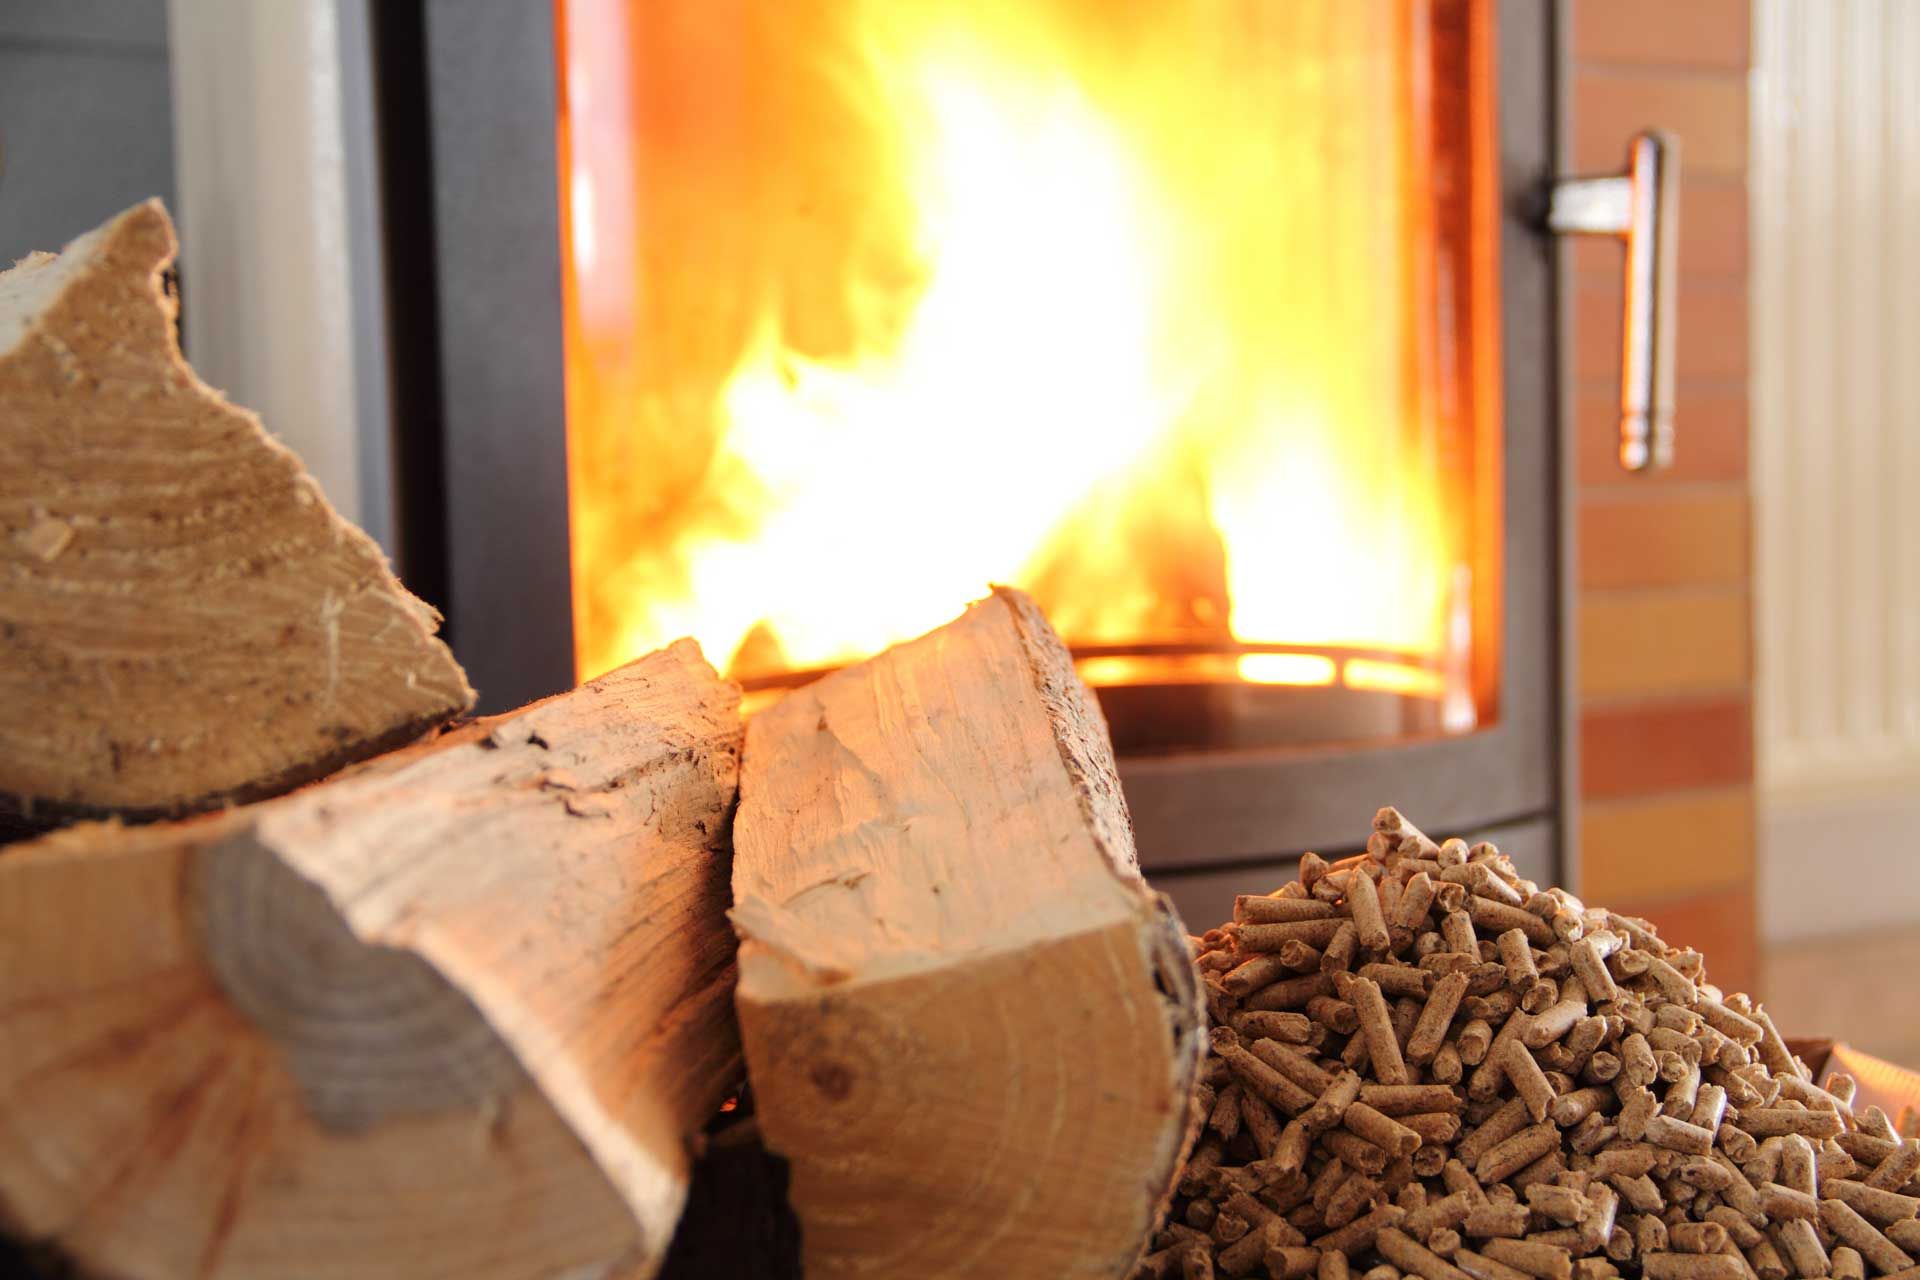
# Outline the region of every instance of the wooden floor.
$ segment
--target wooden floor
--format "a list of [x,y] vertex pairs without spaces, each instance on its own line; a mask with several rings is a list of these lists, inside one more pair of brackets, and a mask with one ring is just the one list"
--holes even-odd
[[1760,996],[1785,1035],[1842,1040],[1861,1050],[1908,1068],[1920,1069],[1920,928],[1903,928],[1767,947],[1762,957]]

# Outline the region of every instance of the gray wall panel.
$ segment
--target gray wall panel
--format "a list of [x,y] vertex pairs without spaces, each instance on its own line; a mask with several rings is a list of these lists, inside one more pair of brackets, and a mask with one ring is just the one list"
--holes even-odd
[[0,43],[23,42],[81,42],[94,44],[138,46],[163,55],[167,44],[167,8],[165,0],[5,0],[0,5]]
[[174,182],[168,66],[164,53],[0,39],[0,265],[8,264],[34,250],[55,250],[121,209],[153,195],[173,204]]

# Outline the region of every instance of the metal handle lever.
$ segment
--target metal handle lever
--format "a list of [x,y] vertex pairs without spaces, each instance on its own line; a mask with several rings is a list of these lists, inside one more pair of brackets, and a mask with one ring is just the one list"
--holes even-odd
[[1630,143],[1628,170],[1622,175],[1561,181],[1553,187],[1548,225],[1557,234],[1610,235],[1621,239],[1625,247],[1620,412],[1620,462],[1630,472],[1664,468],[1672,462],[1680,157],[1679,138],[1663,131],[1644,131]]

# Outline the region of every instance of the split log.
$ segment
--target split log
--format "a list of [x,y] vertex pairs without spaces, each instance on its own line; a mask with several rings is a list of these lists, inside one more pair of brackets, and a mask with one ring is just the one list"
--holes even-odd
[[742,936],[737,1010],[766,1143],[788,1159],[807,1276],[1118,1276],[1146,1243],[1188,1140],[1201,1020],[1189,954],[1177,917],[1141,880],[1104,725],[1057,638],[1026,596],[1002,589],[947,627],[794,692],[750,723],[736,836],[734,920]]
[[0,810],[35,816],[169,816],[278,793],[410,739],[473,705],[473,691],[436,632],[438,614],[399,586],[376,544],[334,512],[295,456],[267,435],[258,419],[201,382],[181,357],[162,273],[175,256],[174,232],[158,201],[147,201],[74,241],[58,256],[34,255],[0,277],[0,707]]
[[467,727],[283,798],[186,822],[125,829],[96,823],[53,834],[0,857],[0,1222],[31,1239],[52,1241],[91,1272],[152,1278],[650,1276],[660,1264],[687,1192],[687,1142],[739,1079],[727,849],[742,730],[737,695],[684,640],[564,696]]

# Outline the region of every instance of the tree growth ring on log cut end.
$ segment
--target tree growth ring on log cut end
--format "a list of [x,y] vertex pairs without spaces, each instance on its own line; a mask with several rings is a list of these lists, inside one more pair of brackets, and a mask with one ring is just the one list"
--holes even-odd
[[0,860],[0,1225],[25,1239],[54,1244],[88,1273],[165,1280],[485,1280],[556,1274],[645,1280],[661,1267],[688,1192],[691,1141],[740,1080],[728,856],[742,736],[738,694],[686,639],[566,693],[510,715],[472,723],[281,798],[175,823],[83,824],[8,850]]
[[737,1006],[761,1125],[769,1147],[788,1158],[807,1276],[1116,1277],[1141,1253],[1193,1132],[1190,1098],[1199,1062],[1201,1016],[1184,932],[1170,907],[1141,880],[1103,721],[1055,634],[1024,595],[1000,589],[950,625],[792,693],[750,722],[735,837],[734,920],[742,938]]
[[266,434],[258,418],[203,383],[183,360],[174,332],[175,303],[162,282],[177,246],[165,209],[149,200],[74,241],[59,255],[35,255],[0,275],[0,707],[0,810],[31,816],[170,816],[278,793],[410,739],[472,706],[474,691],[436,632],[440,617],[397,583],[377,545],[333,510],[296,457]]
[[357,936],[320,888],[297,873],[244,827],[203,847],[190,862],[188,880],[209,967],[235,1009],[280,1046],[316,1123],[337,1131],[360,1130],[396,1116],[428,1115],[457,1106],[481,1107],[514,1093],[526,1082],[520,1063],[471,1000],[413,949],[369,944]]

